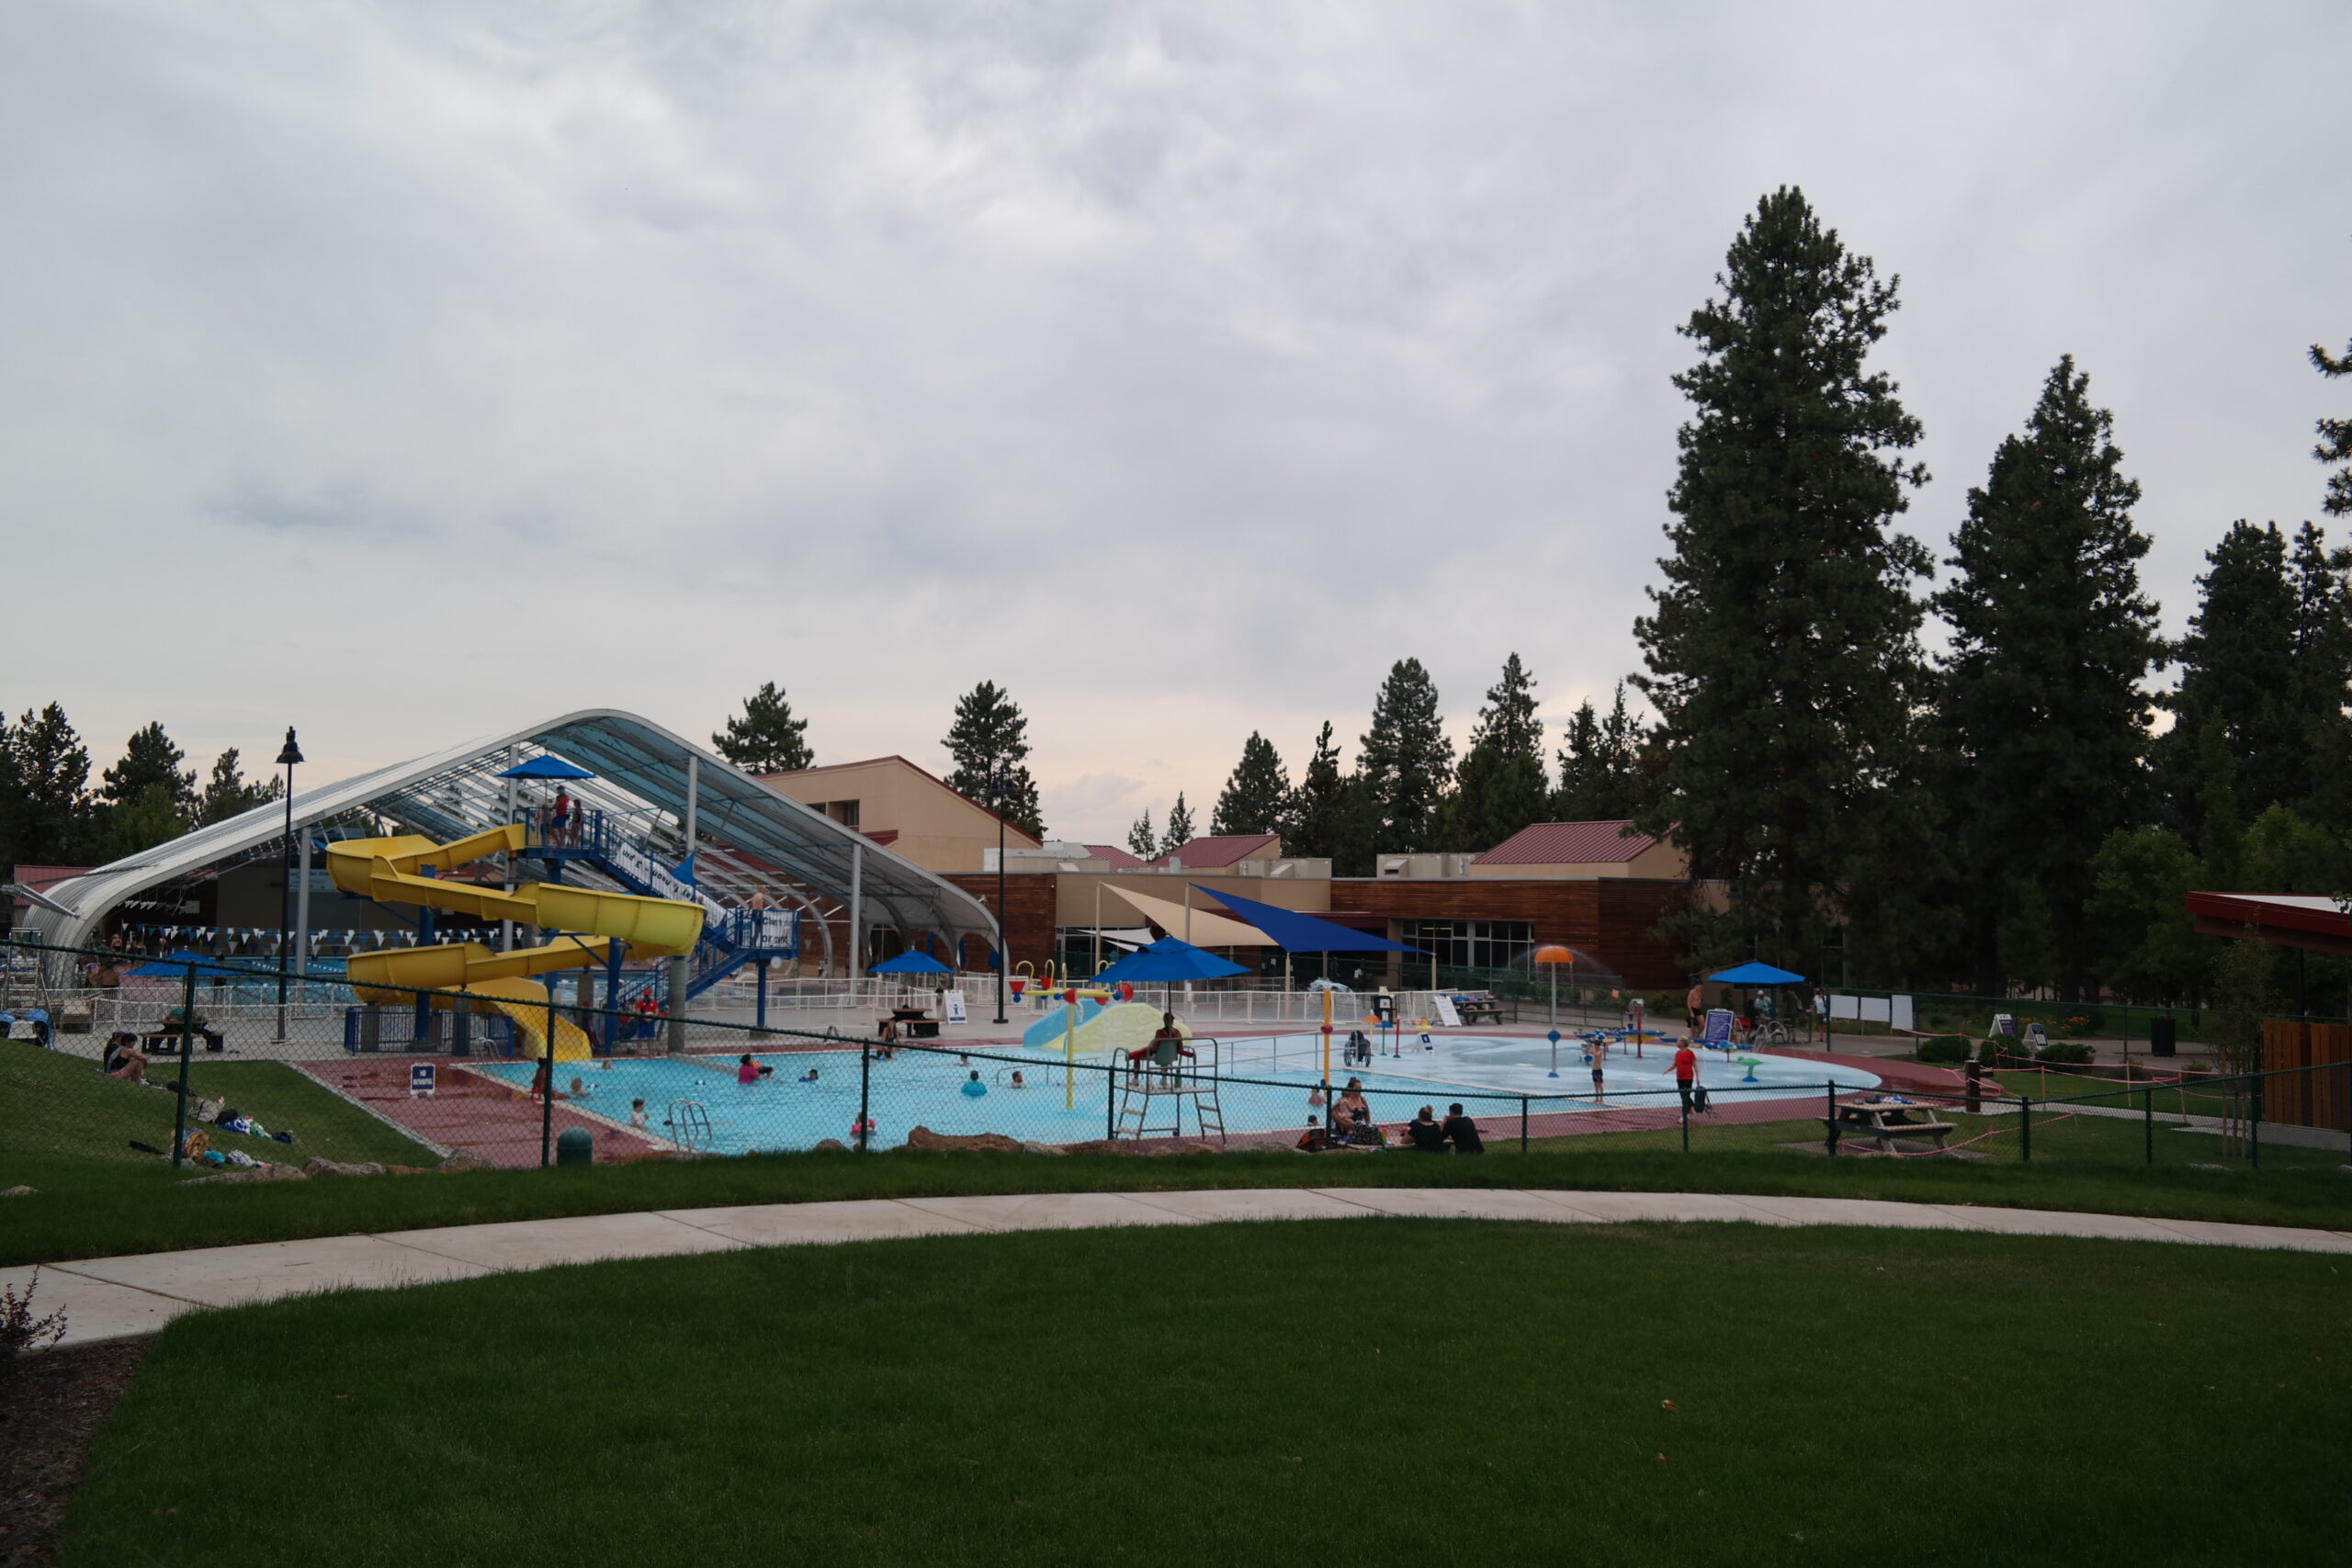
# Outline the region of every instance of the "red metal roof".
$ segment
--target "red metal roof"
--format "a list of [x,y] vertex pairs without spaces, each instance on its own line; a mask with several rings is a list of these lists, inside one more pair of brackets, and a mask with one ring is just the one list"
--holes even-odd
[[2184,897],[2184,906],[2197,930],[2215,936],[2244,936],[2249,932],[2270,943],[2332,953],[2352,953],[2352,920],[2326,896],[2189,891]]
[[1106,861],[1114,867],[1132,867],[1140,866],[1147,863],[1125,849],[1114,845],[1089,843],[1085,846],[1091,858]]
[[1204,870],[1231,865],[1271,844],[1278,842],[1279,834],[1200,836],[1190,840],[1176,849],[1166,852],[1149,863],[1158,866],[1166,866],[1172,861],[1180,861],[1187,870]]
[[1621,863],[1629,862],[1658,842],[1654,837],[1634,831],[1630,818],[1610,820],[1533,824],[1477,857],[1474,863],[1484,865]]

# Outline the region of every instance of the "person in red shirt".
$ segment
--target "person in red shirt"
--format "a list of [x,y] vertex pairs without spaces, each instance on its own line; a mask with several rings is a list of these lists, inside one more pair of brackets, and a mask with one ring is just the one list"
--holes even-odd
[[1693,1090],[1697,1075],[1697,1057],[1690,1041],[1687,1037],[1679,1045],[1673,1058],[1673,1071],[1683,1113],[1687,1116],[1693,1109]]

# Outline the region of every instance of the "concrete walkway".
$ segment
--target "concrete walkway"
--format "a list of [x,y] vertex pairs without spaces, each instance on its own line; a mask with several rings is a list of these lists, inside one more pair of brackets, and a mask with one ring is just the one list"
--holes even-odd
[[[338,1236],[67,1262],[40,1267],[37,1308],[68,1314],[68,1345],[154,1332],[182,1312],[250,1304],[332,1289],[380,1289],[594,1261],[896,1237],[1254,1220],[1327,1220],[1380,1215],[1596,1224],[1651,1221],[1937,1229],[2352,1254],[2352,1232],[2016,1209],[1826,1198],[1410,1188],[1404,1189],[1295,1189],[951,1197],[829,1201],[608,1214]],[[35,1271],[28,1267],[0,1270],[0,1281],[22,1292]]]

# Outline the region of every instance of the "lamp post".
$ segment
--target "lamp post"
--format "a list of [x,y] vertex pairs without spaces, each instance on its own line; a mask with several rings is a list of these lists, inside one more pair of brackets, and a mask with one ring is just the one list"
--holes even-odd
[[999,936],[996,957],[996,1024],[1006,1024],[1006,979],[1009,964],[1008,912],[1006,907],[1006,830],[1004,815],[1006,777],[1004,760],[1001,757],[992,760],[989,780],[990,805],[999,820],[999,852],[997,866],[997,888],[998,901],[995,912]]
[[285,836],[284,840],[277,998],[277,1037],[281,1043],[286,1037],[286,1013],[288,998],[288,968],[295,853],[293,814],[293,767],[305,761],[298,744],[295,728],[289,725],[283,746],[275,761],[285,768]]

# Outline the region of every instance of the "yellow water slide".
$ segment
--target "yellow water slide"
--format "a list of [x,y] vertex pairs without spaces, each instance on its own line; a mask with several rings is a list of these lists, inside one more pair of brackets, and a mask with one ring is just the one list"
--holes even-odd
[[527,1055],[545,1055],[547,1028],[552,1017],[556,1059],[575,1061],[592,1055],[588,1035],[550,1010],[548,988],[531,975],[603,965],[617,941],[637,959],[690,953],[700,936],[705,911],[698,904],[548,884],[531,884],[508,890],[422,874],[428,871],[448,872],[493,853],[520,852],[525,846],[522,828],[508,824],[446,845],[414,835],[335,841],[327,845],[326,866],[336,887],[379,902],[414,905],[486,919],[513,920],[565,934],[544,945],[502,953],[472,942],[353,954],[346,965],[355,994],[368,1002],[401,1002],[417,989],[437,992],[434,1006],[447,1009],[461,995],[512,1019]]

